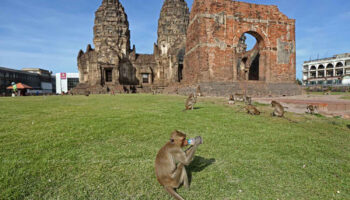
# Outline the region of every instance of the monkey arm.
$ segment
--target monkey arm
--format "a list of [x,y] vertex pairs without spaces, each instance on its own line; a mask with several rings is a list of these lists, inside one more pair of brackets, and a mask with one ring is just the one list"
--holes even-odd
[[195,145],[186,150],[186,152],[182,151],[175,154],[175,158],[178,162],[183,164],[187,166],[188,165],[192,162],[195,152],[198,146],[199,145]]
[[185,150],[186,155],[188,155],[189,150],[194,147],[192,146],[192,144],[190,147]]

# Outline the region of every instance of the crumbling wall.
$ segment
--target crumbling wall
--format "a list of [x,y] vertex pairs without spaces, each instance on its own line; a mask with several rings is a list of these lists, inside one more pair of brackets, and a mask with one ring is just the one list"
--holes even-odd
[[232,82],[239,81],[238,72],[240,46],[239,45],[240,38],[247,32],[256,38],[259,51],[259,71],[258,80],[268,83],[286,82],[293,83],[295,79],[295,19],[290,19],[278,10],[277,6],[260,5],[228,0],[195,0],[192,7],[187,35],[186,51],[184,67],[184,75],[185,83],[193,84],[207,82]]

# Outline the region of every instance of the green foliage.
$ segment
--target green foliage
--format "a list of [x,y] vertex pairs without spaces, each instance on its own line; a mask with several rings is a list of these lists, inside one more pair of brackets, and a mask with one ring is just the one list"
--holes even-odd
[[0,98],[0,199],[171,199],[163,190],[157,182],[154,173],[154,160],[157,152],[168,140],[172,130],[177,129],[186,132],[189,137],[201,135],[205,141],[196,152],[197,156],[191,165],[187,168],[192,177],[191,190],[181,188],[177,191],[186,199],[350,199],[350,145],[349,122],[339,119],[287,113],[287,118],[298,123],[293,123],[283,118],[272,118],[270,106],[257,106],[263,111],[261,116],[246,115],[242,105],[229,106],[223,99],[199,98],[195,110],[183,112],[185,97],[179,96],[147,95],[103,95],[91,97],[76,96]]
[[299,85],[302,85],[302,81],[300,79],[296,79],[296,83]]

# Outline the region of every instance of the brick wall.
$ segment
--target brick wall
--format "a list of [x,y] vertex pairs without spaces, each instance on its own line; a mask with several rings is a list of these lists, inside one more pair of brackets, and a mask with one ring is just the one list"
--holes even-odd
[[294,83],[296,70],[295,63],[295,20],[289,18],[279,11],[276,6],[271,6],[252,4],[228,0],[195,0],[192,7],[187,35],[186,53],[184,64],[184,82],[191,84],[205,82],[233,82],[238,80],[237,73],[238,75],[237,67],[240,58],[237,52],[238,41],[244,33],[248,33],[254,36],[257,40],[260,54],[259,65],[259,80],[268,83],[277,83],[281,82],[290,83]]

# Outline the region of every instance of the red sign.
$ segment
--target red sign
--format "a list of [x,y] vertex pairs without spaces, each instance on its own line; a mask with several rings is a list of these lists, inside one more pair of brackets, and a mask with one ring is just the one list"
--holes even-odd
[[63,80],[67,79],[67,74],[65,73],[61,73],[60,76],[61,76],[61,80]]

